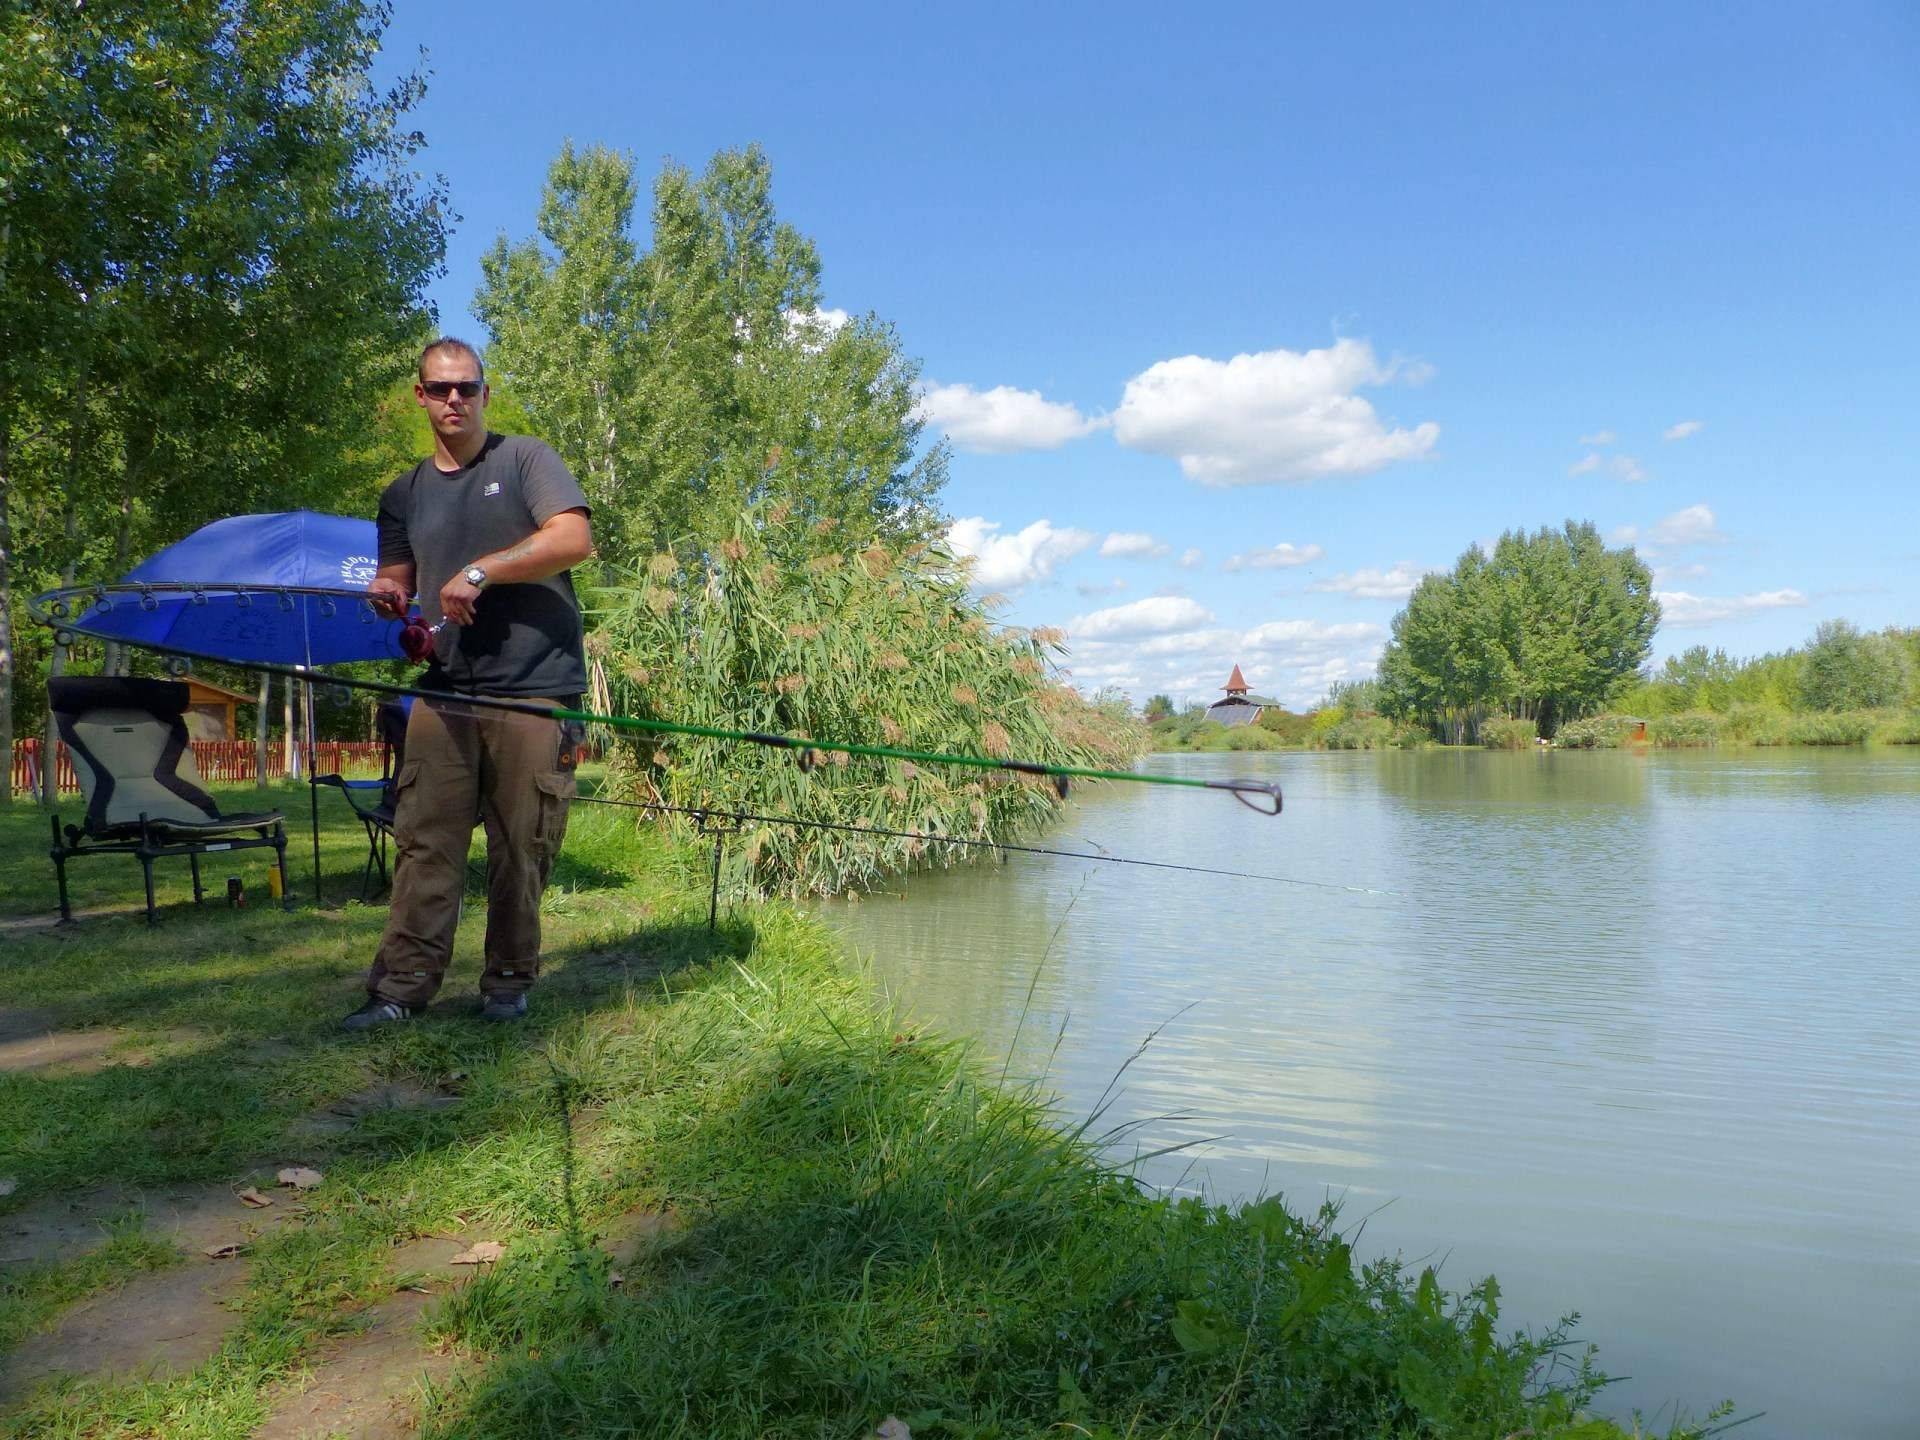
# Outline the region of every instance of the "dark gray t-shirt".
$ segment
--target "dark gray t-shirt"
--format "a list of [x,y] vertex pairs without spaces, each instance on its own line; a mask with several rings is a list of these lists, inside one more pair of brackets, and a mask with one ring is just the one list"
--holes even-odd
[[[532,437],[489,434],[476,460],[456,472],[442,472],[429,457],[388,485],[379,504],[377,522],[380,564],[413,562],[422,617],[430,625],[443,619],[438,592],[449,579],[476,560],[518,544],[558,512],[589,508],[580,486],[551,447]],[[484,586],[475,607],[477,623],[466,627],[450,625],[440,632],[423,686],[474,694],[572,700],[586,689],[581,616],[568,571],[539,581]]]

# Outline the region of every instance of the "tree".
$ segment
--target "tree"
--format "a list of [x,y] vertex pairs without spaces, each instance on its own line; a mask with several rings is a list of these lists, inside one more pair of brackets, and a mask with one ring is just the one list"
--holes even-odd
[[1649,571],[1630,547],[1608,549],[1591,523],[1568,522],[1560,529],[1504,533],[1489,558],[1477,545],[1466,550],[1450,573],[1425,576],[1398,615],[1379,669],[1383,711],[1419,721],[1453,744],[1472,739],[1482,721],[1494,714],[1533,721],[1549,736],[1560,723],[1600,708],[1609,693],[1645,661],[1659,617]]
[[[372,400],[404,363],[423,321],[421,294],[444,254],[444,194],[408,170],[423,138],[400,127],[424,90],[416,75],[381,95],[368,79],[387,11],[355,0],[298,0],[268,8],[233,0],[131,0],[114,6],[10,6],[0,25],[0,447],[0,627],[10,621],[18,555],[9,521],[17,503],[59,516],[28,568],[53,579],[110,536],[103,563],[122,568],[140,541],[176,536],[216,515],[364,489],[368,476],[354,458]],[[0,629],[0,728],[12,725],[16,657]]]
[[551,168],[534,238],[511,244],[503,235],[485,258],[475,309],[493,336],[487,355],[489,373],[520,396],[534,425],[579,473],[596,512],[596,538],[603,556],[625,565],[690,539],[718,543],[744,509],[765,498],[784,500],[804,524],[781,532],[823,548],[857,547],[876,534],[907,540],[930,537],[938,519],[932,503],[947,474],[944,444],[916,458],[922,426],[914,416],[917,368],[902,356],[895,332],[872,317],[847,319],[821,312],[820,260],[812,242],[774,215],[769,164],[757,148],[717,155],[701,176],[669,164],[653,184],[651,249],[642,250],[631,236],[637,191],[631,158],[600,147],[578,152],[568,144]]
[[1804,708],[1822,711],[1873,708],[1901,704],[1906,698],[1913,678],[1906,646],[1894,634],[1862,632],[1847,620],[1822,621],[1802,657],[1799,698]]
[[1148,699],[1143,709],[1143,717],[1150,725],[1171,718],[1174,708],[1170,697],[1164,694],[1155,694]]

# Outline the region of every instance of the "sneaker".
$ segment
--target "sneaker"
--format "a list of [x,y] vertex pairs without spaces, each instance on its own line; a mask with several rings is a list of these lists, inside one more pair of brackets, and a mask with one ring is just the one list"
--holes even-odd
[[341,1021],[342,1028],[351,1031],[362,1031],[384,1024],[410,1020],[415,1014],[410,1007],[376,996],[371,996],[364,1005]]
[[480,1017],[487,1022],[512,1022],[524,1019],[528,1012],[527,999],[523,992],[510,995],[500,995],[484,997]]

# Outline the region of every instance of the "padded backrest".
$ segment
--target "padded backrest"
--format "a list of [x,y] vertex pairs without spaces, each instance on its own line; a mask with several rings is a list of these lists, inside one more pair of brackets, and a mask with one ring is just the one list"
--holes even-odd
[[218,809],[201,780],[184,720],[190,694],[185,683],[115,677],[63,677],[49,681],[49,696],[59,734],[71,751],[86,804],[85,828],[92,833],[138,822],[142,814],[157,820],[205,821],[218,818]]

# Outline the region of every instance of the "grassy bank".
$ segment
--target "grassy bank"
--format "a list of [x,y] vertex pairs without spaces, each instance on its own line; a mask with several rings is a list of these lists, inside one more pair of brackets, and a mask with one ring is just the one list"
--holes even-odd
[[[0,1295],[0,1347],[31,1346],[76,1302],[206,1266],[240,1266],[212,1354],[171,1379],[41,1388],[3,1426],[12,1435],[251,1435],[400,1297],[427,1295],[401,1341],[443,1364],[430,1390],[407,1378],[401,1400],[429,1435],[861,1436],[892,1414],[920,1435],[1615,1436],[1614,1426],[1580,1419],[1594,1382],[1561,1336],[1503,1337],[1491,1281],[1461,1298],[1391,1264],[1356,1264],[1332,1214],[1296,1215],[1274,1199],[1238,1212],[1148,1197],[1104,1163],[1091,1135],[1008,1090],[950,1041],[898,1030],[824,928],[781,903],[739,910],[708,936],[701,857],[634,829],[624,813],[580,810],[547,904],[549,968],[526,1026],[485,1028],[471,1017],[481,902],[472,896],[447,999],[415,1025],[362,1039],[336,1033],[385,915],[381,909],[169,908],[151,933],[135,917],[97,918],[62,933],[13,927],[0,948],[0,991],[60,1032],[100,1038],[106,1062],[0,1073],[0,1210],[15,1229],[52,1203],[99,1195],[106,1248],[69,1247],[8,1271]],[[295,1162],[325,1175],[314,1190],[277,1193],[284,1224],[227,1261],[181,1249],[128,1202],[135,1188],[202,1185],[217,1198]],[[53,905],[41,812],[19,804],[0,813],[0,912],[19,917]],[[435,1235],[504,1245],[491,1269],[415,1273],[406,1257]],[[104,860],[76,873],[79,906],[132,905],[138,867]],[[346,894],[363,848],[333,810],[325,843],[331,893]],[[373,1091],[427,1099],[363,1109],[347,1127],[312,1125]],[[163,900],[186,895],[185,873],[164,876]]]

